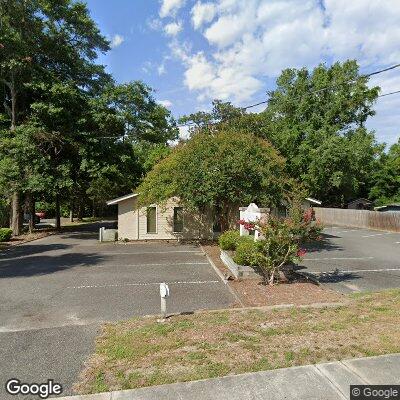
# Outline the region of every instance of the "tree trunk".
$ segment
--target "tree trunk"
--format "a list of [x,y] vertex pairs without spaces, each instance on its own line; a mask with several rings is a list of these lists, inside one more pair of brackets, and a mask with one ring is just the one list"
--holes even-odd
[[74,200],[75,199],[71,198],[70,203],[70,214],[69,218],[70,222],[74,222]]
[[59,194],[57,193],[55,197],[55,227],[57,230],[60,229],[61,225],[60,220],[60,205]]
[[20,200],[20,193],[16,191],[16,192],[13,193],[12,198],[11,222],[11,227],[14,236],[18,236],[21,234],[22,230],[22,216]]
[[93,199],[92,206],[92,217],[95,218],[96,218],[97,214],[96,211],[96,207],[95,202]]
[[221,228],[221,232],[224,232],[229,229],[229,217],[230,213],[229,212],[230,208],[229,205],[225,204],[222,204],[222,206],[220,206],[219,215],[219,219]]
[[78,206],[77,215],[77,219],[78,221],[82,221],[83,217],[83,210],[82,203],[83,202],[79,201]]
[[[20,198],[20,193],[16,191],[12,195],[11,204],[12,202],[10,217],[10,226],[13,232],[13,236],[19,236],[22,231],[23,215],[22,217]],[[10,129],[11,131],[15,130],[16,126],[16,109],[17,93],[15,89],[14,77],[12,76],[11,82],[3,81],[8,87],[10,91],[11,105],[11,122]]]
[[14,130],[16,126],[16,103],[17,97],[15,88],[13,82],[10,86],[11,104],[11,130]]
[[271,286],[275,285],[274,284],[274,281],[275,273],[273,272],[271,272],[268,280],[268,284]]
[[26,196],[27,196],[28,209],[29,217],[29,233],[31,233],[34,231],[35,227],[35,202],[31,192],[28,192]]

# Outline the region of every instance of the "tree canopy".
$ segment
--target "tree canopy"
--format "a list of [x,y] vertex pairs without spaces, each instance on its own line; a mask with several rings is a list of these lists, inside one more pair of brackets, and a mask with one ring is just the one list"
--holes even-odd
[[400,203],[400,138],[399,141],[391,146],[387,154],[385,152],[377,162],[372,179],[372,186],[369,194],[371,199],[375,201],[377,205],[382,205],[395,202]]
[[81,208],[90,204],[93,212],[102,207],[107,198],[122,194],[136,186],[149,167],[141,164],[146,149],[151,153],[154,147],[159,146],[159,151],[177,137],[177,129],[169,111],[155,101],[151,88],[139,80],[117,85],[96,60],[98,53],[109,50],[109,44],[91,18],[86,5],[82,2],[70,0],[0,0],[0,89],[4,99],[0,105],[0,192],[4,198],[13,198],[13,228],[15,235],[21,231],[21,207],[24,199],[43,199],[57,204],[56,211],[59,222],[60,202],[81,214]]
[[286,160],[285,169],[289,176],[304,184],[309,194],[323,201],[325,206],[343,206],[351,199],[358,197],[367,197],[371,186],[371,177],[377,161],[385,145],[377,145],[374,133],[366,129],[365,122],[369,117],[374,115],[373,107],[379,92],[379,87],[368,87],[368,77],[361,75],[356,61],[348,61],[342,63],[337,62],[330,66],[322,64],[310,71],[306,69],[285,69],[278,78],[276,89],[268,93],[267,107],[261,113],[245,113],[243,109],[233,107],[230,103],[214,102],[212,111],[192,114],[181,120],[191,123],[191,132],[193,136],[197,131],[210,132],[222,126],[240,129],[266,139],[273,145]]
[[170,197],[177,196],[187,207],[192,209],[203,210],[207,207],[219,211],[222,217],[221,224],[226,225],[227,221],[223,219],[227,217],[232,211],[237,211],[238,206],[252,202],[265,206],[280,204],[287,181],[284,174],[284,160],[268,142],[251,134],[230,129],[218,131],[211,135],[200,133],[196,135],[188,142],[180,145],[149,172],[137,190],[140,194],[140,202],[144,205],[166,201]]

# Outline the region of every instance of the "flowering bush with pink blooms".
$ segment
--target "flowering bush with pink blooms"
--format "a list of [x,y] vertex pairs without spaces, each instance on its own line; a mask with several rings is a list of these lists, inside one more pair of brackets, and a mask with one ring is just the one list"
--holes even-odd
[[288,218],[282,218],[271,216],[267,220],[263,221],[252,222],[238,221],[242,225],[249,231],[256,229],[260,232],[261,238],[257,241],[257,245],[251,252],[251,265],[257,266],[263,274],[265,282],[272,286],[279,279],[279,273],[282,267],[285,265],[297,262],[306,255],[306,250],[301,247],[302,243],[312,240],[317,240],[320,236],[323,227],[314,217],[313,210],[309,209],[304,212],[297,210]]
[[248,222],[242,219],[238,221],[240,225],[244,226],[245,229],[249,231],[253,231],[255,228],[256,224],[253,222]]

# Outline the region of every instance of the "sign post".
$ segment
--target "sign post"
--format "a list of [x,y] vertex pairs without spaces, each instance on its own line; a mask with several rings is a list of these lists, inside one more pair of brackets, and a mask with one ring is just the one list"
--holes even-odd
[[161,283],[160,285],[160,289],[161,309],[161,313],[162,319],[158,322],[162,322],[165,321],[167,314],[167,302],[166,300],[168,296],[169,298],[170,293],[168,285],[165,283]]

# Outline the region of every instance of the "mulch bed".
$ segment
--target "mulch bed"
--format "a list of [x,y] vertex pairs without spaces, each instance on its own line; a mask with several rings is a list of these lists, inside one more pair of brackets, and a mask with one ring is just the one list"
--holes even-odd
[[[245,307],[260,306],[266,306],[284,304],[302,305],[316,303],[325,303],[340,302],[344,300],[345,296],[308,281],[299,276],[292,276],[290,280],[271,286],[266,285],[262,282],[262,278],[258,279],[231,280],[227,283],[236,293]],[[229,270],[220,259],[220,249],[218,245],[214,244],[206,244],[203,248],[216,266],[225,276],[231,275]]]

